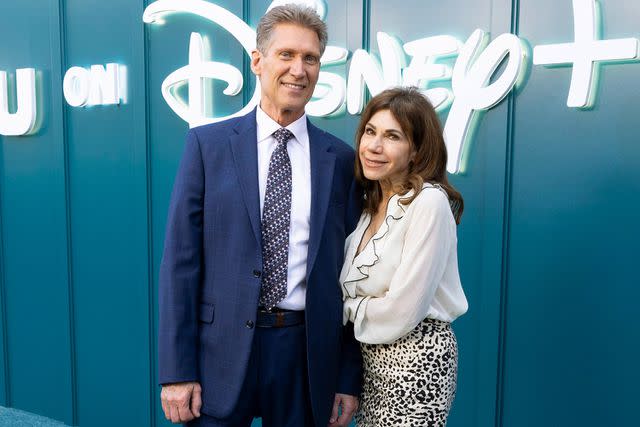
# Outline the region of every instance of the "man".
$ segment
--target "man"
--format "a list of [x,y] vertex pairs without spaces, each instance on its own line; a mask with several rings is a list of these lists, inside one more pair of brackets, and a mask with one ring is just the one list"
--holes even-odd
[[192,129],[187,136],[185,151],[175,182],[169,213],[165,246],[160,275],[159,365],[163,413],[174,423],[187,422],[194,426],[249,426],[254,417],[261,417],[264,427],[347,426],[356,408],[361,376],[361,356],[352,331],[343,327],[341,293],[338,277],[343,261],[344,238],[355,226],[360,210],[353,177],[353,150],[337,138],[313,126],[303,113],[319,77],[320,59],[327,41],[326,27],[312,9],[293,5],[275,7],[262,18],[257,28],[257,48],[252,54],[251,68],[261,82],[261,100],[258,108],[246,116]]

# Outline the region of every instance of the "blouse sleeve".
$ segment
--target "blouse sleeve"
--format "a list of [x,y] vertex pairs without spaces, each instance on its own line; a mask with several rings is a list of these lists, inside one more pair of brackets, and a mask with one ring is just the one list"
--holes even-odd
[[456,240],[455,225],[448,200],[440,191],[435,191],[425,197],[417,197],[412,203],[413,213],[406,219],[410,221],[407,228],[403,247],[395,248],[386,247],[385,250],[402,250],[400,264],[390,279],[388,292],[382,297],[361,297],[349,301],[349,316],[354,322],[355,336],[359,341],[372,344],[390,343],[408,333],[425,318],[440,282],[443,278],[450,255],[450,251]]

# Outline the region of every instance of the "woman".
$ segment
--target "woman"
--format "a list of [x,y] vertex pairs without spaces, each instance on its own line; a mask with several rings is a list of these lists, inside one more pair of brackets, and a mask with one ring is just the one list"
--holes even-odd
[[355,230],[347,239],[345,246],[345,263],[340,276],[344,300],[344,322],[353,321],[356,338],[361,342],[364,364],[364,380],[360,409],[356,416],[357,426],[444,426],[455,394],[457,370],[457,343],[449,323],[467,311],[468,305],[460,283],[457,264],[456,227],[463,210],[463,198],[448,182],[446,174],[447,155],[440,124],[433,107],[416,88],[394,88],[380,93],[371,100],[362,115],[356,138],[356,177],[365,188],[364,211]]

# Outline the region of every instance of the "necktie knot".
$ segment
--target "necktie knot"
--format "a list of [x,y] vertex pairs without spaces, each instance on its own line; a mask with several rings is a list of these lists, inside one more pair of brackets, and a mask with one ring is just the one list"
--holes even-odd
[[286,145],[289,139],[293,138],[293,133],[289,130],[285,128],[280,128],[273,133],[274,138],[276,139],[277,143],[279,146]]

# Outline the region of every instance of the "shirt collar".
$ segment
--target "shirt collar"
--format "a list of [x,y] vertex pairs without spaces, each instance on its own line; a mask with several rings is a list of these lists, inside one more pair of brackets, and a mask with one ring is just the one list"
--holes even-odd
[[[256,113],[257,133],[257,141],[258,143],[263,141],[269,137],[271,137],[274,132],[282,127],[282,126],[266,114],[258,104]],[[298,119],[287,126],[285,128],[292,132],[294,136],[294,140],[303,145],[303,135],[307,135],[307,117],[305,113]]]

